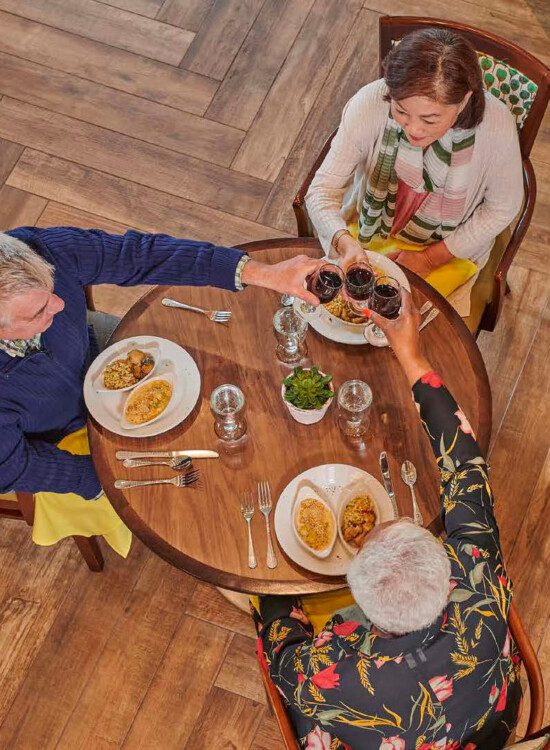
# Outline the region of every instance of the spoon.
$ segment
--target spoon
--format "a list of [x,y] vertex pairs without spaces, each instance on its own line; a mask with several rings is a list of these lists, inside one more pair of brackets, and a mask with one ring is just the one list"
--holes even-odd
[[169,466],[173,469],[178,470],[191,467],[192,463],[192,458],[185,456],[183,457],[176,457],[166,460],[133,459],[125,459],[123,462],[123,466],[127,468],[131,468],[148,466],[163,465]]
[[414,522],[418,525],[423,526],[424,522],[422,514],[417,504],[415,495],[414,486],[417,479],[417,473],[414,465],[411,461],[407,460],[403,462],[401,469],[401,476],[404,483],[408,485],[411,493],[413,508],[413,512]]

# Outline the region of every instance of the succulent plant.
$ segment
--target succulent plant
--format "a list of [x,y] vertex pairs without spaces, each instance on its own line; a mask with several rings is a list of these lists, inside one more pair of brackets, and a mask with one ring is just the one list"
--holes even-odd
[[293,373],[283,380],[285,388],[285,399],[298,408],[308,410],[320,409],[333,396],[333,392],[330,386],[332,379],[332,375],[325,375],[320,372],[317,366],[312,366],[311,368],[305,369],[298,367],[294,368]]

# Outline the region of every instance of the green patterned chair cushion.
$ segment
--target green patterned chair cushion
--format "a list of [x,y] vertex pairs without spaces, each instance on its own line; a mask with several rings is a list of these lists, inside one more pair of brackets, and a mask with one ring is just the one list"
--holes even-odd
[[538,86],[524,75],[504,62],[500,61],[489,55],[477,52],[479,62],[482,70],[483,82],[487,90],[507,105],[516,119],[518,129],[522,128],[537,93]]

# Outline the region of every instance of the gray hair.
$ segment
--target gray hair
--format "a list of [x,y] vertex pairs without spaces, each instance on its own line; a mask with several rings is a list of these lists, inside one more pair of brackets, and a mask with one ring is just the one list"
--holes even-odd
[[432,624],[442,612],[448,600],[450,585],[451,565],[442,543],[428,531],[411,523],[408,519],[403,519],[373,534],[353,560],[348,571],[347,578],[353,596],[369,620],[380,629],[390,634],[401,635],[425,628]]
[[4,312],[6,303],[12,297],[33,289],[46,289],[51,291],[53,287],[53,279],[54,267],[46,261],[25,243],[9,235],[0,232],[0,325],[4,327],[10,324]]

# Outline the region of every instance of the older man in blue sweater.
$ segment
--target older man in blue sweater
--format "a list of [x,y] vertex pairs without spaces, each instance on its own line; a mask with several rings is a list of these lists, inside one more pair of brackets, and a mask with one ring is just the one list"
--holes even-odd
[[147,235],[131,231],[120,237],[97,230],[88,231],[75,228],[40,228],[22,227],[0,235],[0,492],[12,491],[74,493],[86,499],[94,499],[102,494],[90,455],[74,455],[57,447],[59,440],[86,424],[86,413],[82,392],[83,378],[90,361],[91,350],[84,286],[105,283],[128,286],[142,284],[213,286],[236,291],[247,285],[254,285],[301,296],[311,302],[318,301],[304,289],[303,281],[320,263],[301,255],[277,264],[267,265],[253,260],[240,250],[161,235]]

